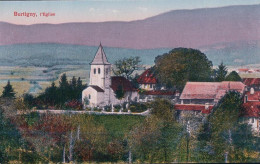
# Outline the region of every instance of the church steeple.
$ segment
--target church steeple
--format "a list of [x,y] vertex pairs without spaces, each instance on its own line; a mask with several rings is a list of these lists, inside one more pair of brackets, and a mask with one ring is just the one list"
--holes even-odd
[[90,64],[93,65],[111,65],[108,61],[106,55],[102,46],[100,42],[100,44],[99,47],[93,60]]

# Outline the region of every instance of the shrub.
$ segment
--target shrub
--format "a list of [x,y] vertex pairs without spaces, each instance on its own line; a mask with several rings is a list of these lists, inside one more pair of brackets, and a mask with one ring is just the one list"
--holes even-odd
[[132,104],[131,104],[129,108],[131,111],[132,112],[142,112],[146,111],[148,107],[147,106],[146,104],[142,103],[134,103]]
[[81,110],[83,109],[82,103],[80,101],[76,100],[72,100],[70,101],[65,103],[65,107],[66,109]]

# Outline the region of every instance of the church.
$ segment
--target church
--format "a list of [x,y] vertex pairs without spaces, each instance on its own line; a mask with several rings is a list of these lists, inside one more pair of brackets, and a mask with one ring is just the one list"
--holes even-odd
[[[91,66],[90,75],[90,79],[88,87],[82,91],[82,104],[83,102],[85,108],[88,107],[103,107],[109,105],[114,105],[121,104],[126,102],[137,101],[139,99],[137,90],[130,81],[123,77],[119,76],[111,76],[111,63],[109,63],[103,48],[101,44],[100,44],[93,60],[90,64]],[[122,99],[117,99],[115,94],[116,92],[119,88],[123,89],[124,93],[124,95]]]

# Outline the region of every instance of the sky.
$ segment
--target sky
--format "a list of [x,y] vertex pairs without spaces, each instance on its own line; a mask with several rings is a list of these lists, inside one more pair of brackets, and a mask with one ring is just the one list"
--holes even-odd
[[[208,8],[237,5],[247,5],[260,4],[260,0],[86,0],[82,1],[0,1],[0,21],[7,22],[15,24],[26,24],[24,25],[43,23],[50,23],[54,24],[70,22],[93,22],[116,21],[128,21],[144,19],[153,16],[166,12],[173,10],[185,9]],[[25,12],[30,13],[36,13],[38,17],[14,16],[14,12],[21,13]],[[55,13],[55,16],[48,16],[50,17],[40,16],[40,13],[44,12],[47,13]]]

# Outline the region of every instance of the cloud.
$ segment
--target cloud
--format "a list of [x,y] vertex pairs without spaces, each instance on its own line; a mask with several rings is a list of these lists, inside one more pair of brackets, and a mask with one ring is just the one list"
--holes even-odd
[[146,12],[148,9],[149,8],[143,7],[138,7],[137,9],[143,12]]

